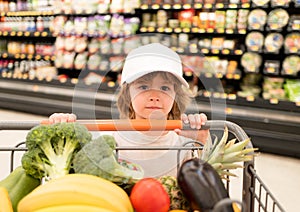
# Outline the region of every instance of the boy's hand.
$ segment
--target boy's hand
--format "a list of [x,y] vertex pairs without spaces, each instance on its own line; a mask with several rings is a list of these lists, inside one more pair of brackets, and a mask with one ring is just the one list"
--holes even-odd
[[75,122],[77,118],[75,114],[71,113],[55,113],[49,116],[49,123],[51,124],[55,123],[68,122]]
[[209,130],[200,130],[207,120],[207,116],[203,113],[199,113],[201,114],[182,114],[181,119],[184,122],[182,123],[189,124],[191,128],[192,129],[197,129],[199,130],[186,130],[176,129],[174,130],[178,135],[193,139],[194,140],[201,141],[199,142],[205,143],[208,138],[209,134]]

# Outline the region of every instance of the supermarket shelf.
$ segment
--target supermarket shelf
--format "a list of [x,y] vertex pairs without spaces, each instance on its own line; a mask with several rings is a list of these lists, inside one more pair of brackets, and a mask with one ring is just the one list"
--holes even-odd
[[[114,107],[115,89],[104,84],[100,86],[89,86],[88,90],[77,84],[75,88],[71,82],[61,83],[57,82],[49,83],[41,81],[37,81],[27,82],[15,80],[0,79],[0,108],[9,109],[47,116],[55,112],[70,112],[75,111],[79,118],[85,119],[98,117],[97,118],[109,119],[118,117],[117,109]],[[252,139],[253,144],[258,147],[261,151],[300,158],[300,127],[299,110],[297,106],[292,110],[281,110],[264,107],[263,105],[250,106],[252,105],[237,101],[220,101],[207,98],[196,98],[197,110],[205,113],[212,119],[223,118],[236,123],[244,128],[247,133]],[[193,113],[196,107],[191,107],[187,109]]]

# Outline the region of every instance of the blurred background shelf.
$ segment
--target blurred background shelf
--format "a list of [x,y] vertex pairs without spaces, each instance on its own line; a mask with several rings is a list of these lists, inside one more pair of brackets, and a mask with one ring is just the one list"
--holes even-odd
[[[229,100],[218,98],[211,98],[200,96],[195,98],[195,103],[187,110],[191,112],[203,112],[207,114],[210,119],[226,119],[236,123],[244,128],[247,133],[252,139],[253,144],[259,148],[263,152],[276,154],[300,158],[300,121],[299,117],[300,113],[298,106],[291,102],[282,102],[281,104],[271,105],[267,100],[258,99],[252,102],[248,102],[242,98],[238,98],[235,100]],[[48,116],[55,112],[74,112],[82,119],[110,119],[119,117],[115,104],[115,93],[118,86],[110,87],[104,83],[99,86],[75,84],[75,85],[70,82],[48,84],[42,81],[26,81],[0,79],[0,108],[25,112],[39,115]]]

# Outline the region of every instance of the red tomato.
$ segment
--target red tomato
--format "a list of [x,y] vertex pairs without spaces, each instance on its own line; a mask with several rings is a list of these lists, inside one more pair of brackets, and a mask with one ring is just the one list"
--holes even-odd
[[168,212],[170,207],[170,199],[168,194],[165,190],[162,184],[157,180],[153,178],[144,178],[140,180],[134,185],[130,194],[130,199],[133,206],[136,212]]

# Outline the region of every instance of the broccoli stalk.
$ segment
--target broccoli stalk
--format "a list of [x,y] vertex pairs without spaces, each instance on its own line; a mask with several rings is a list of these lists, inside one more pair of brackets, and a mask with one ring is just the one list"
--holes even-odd
[[82,147],[85,144],[90,141],[92,137],[90,132],[86,128],[86,127],[77,123],[58,123],[51,125],[42,125],[32,128],[30,132],[27,134],[26,143],[28,150],[22,157],[22,165],[26,173],[38,179],[42,179],[44,177],[54,179],[65,175],[69,173],[71,167],[71,163],[74,156]]

